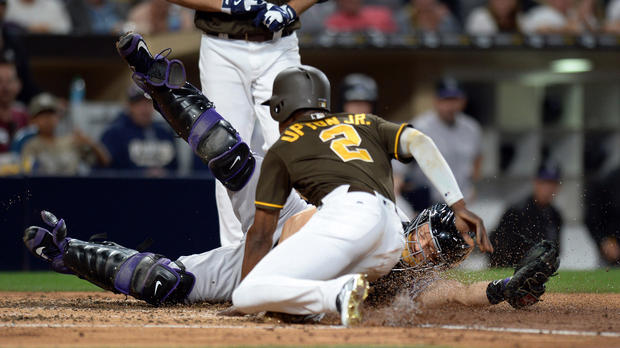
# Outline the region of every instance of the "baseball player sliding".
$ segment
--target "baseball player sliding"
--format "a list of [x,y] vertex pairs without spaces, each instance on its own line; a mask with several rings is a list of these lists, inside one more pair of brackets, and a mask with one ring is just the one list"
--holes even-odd
[[[279,245],[250,272],[237,292],[235,301],[242,310],[249,311],[244,292],[256,284],[261,284],[261,277],[270,275],[258,272],[272,254],[279,255],[290,253],[300,236],[318,234],[321,238],[341,243],[343,254],[355,249],[351,255],[337,256],[336,260],[350,259],[351,269],[362,269],[375,278],[387,272],[399,261],[391,276],[402,278],[406,270],[418,270],[436,266],[446,268],[462,260],[471,248],[471,239],[456,229],[459,217],[445,206],[428,208],[413,222],[408,224],[404,233],[391,200],[367,192],[339,188],[331,191],[355,200],[343,203],[357,211],[361,209],[376,222],[372,225],[365,216],[369,231],[361,231],[367,236],[382,235],[369,253],[366,240],[357,247],[349,245],[354,237],[345,229],[340,240],[330,237],[340,235],[340,230],[312,230],[311,226],[332,225],[327,220],[333,218],[336,224],[342,223],[338,216],[326,215],[326,199],[314,217],[312,208],[292,190],[281,204],[273,233],[268,235],[271,241],[253,239],[253,245],[242,243],[195,255],[185,256],[173,261],[161,255],[140,252],[109,242],[86,242],[68,237],[65,223],[46,211],[41,214],[53,231],[34,226],[24,232],[24,243],[33,254],[50,263],[55,271],[75,274],[105,289],[130,295],[153,304],[204,301],[228,301],[242,278],[242,261],[246,273],[254,258],[244,257],[244,251],[267,244],[269,249]],[[254,220],[260,221],[260,214],[273,214],[274,210],[261,213],[261,204],[279,204],[262,201],[254,208],[254,198],[259,177],[253,173],[254,165],[261,169],[262,159],[252,155],[231,126],[215,112],[211,104],[197,89],[183,81],[182,63],[160,57],[152,58],[142,38],[136,34],[127,34],[118,43],[119,52],[135,71],[134,79],[153,99],[155,105],[169,123],[209,165],[218,179],[227,187],[237,216],[247,231]],[[539,296],[544,292],[544,283],[548,277],[536,279],[537,289],[524,288],[534,266],[539,267],[543,257],[536,256],[516,273],[513,278],[488,284],[486,291],[475,293],[480,302],[494,303],[506,298],[512,303],[532,294]],[[360,320],[357,311],[367,289],[364,275],[343,276],[343,285],[334,287],[335,302],[339,300],[344,325],[348,325]],[[327,300],[324,305],[306,301],[308,310],[300,309],[294,302],[316,297],[316,292],[311,289],[283,306],[278,300],[265,305],[267,296],[257,297],[256,307],[302,314],[326,312],[338,305]],[[369,125],[365,122],[377,122],[383,126],[385,132],[407,137],[407,132],[371,115],[331,116],[341,120],[336,126]],[[328,80],[317,70],[310,67],[292,71],[294,76],[320,78],[319,82]],[[281,139],[299,140],[302,136],[291,126]],[[326,125],[329,119],[317,118],[312,125],[317,128],[328,129],[335,127]],[[307,266],[300,259],[296,264],[306,268],[305,275],[315,271],[309,269],[313,260],[306,258]],[[307,280],[300,285],[295,279],[291,284],[299,295],[302,286],[317,280]],[[382,152],[369,147],[365,149],[374,160]],[[290,238],[278,242],[282,228]],[[328,148],[333,152],[344,149],[336,145]],[[329,87],[324,84],[314,84],[322,90]],[[274,271],[275,278],[281,281],[283,276]],[[375,228],[381,222],[386,222],[383,229]],[[403,147],[400,143],[394,142],[395,150]],[[290,264],[296,260],[287,260],[283,265]],[[299,257],[306,253],[297,250]],[[397,155],[408,153],[400,150]],[[361,151],[354,155],[366,155]]]

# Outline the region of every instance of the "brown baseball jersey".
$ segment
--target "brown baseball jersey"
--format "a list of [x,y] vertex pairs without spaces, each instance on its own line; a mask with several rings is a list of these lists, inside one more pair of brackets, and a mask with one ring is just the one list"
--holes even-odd
[[256,192],[256,207],[264,209],[281,209],[293,187],[312,204],[319,206],[322,198],[340,185],[348,184],[358,190],[371,192],[375,191],[394,201],[391,158],[406,162],[412,158],[405,158],[400,147],[399,138],[407,124],[396,124],[370,114],[329,114],[317,113],[306,116],[288,127],[265,155]]

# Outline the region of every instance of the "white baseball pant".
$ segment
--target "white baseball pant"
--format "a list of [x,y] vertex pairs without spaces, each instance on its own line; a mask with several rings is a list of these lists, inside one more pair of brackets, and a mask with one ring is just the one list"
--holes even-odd
[[342,185],[322,199],[322,206],[302,229],[268,253],[247,276],[233,293],[233,303],[236,308],[247,313],[270,311],[304,315],[336,311],[336,298],[344,284],[355,274],[365,273],[371,281],[387,274],[398,261],[404,246],[401,221],[396,211],[394,203],[381,195],[362,192],[348,192],[348,185]]
[[[301,65],[300,60],[297,35],[293,34],[276,40],[263,42],[252,42],[241,40],[230,40],[206,35],[202,35],[199,63],[200,76],[203,93],[214,102],[219,113],[234,126],[244,141],[249,142],[252,136],[255,120],[259,120],[265,141],[263,147],[266,151],[279,137],[278,124],[270,116],[269,108],[260,104],[271,97],[274,78],[279,72],[289,67]],[[239,222],[235,217],[225,187],[216,180],[216,200],[219,218],[220,238],[222,246],[238,243],[243,234]]]
[[[194,286],[186,301],[190,303],[205,301],[216,302],[230,301],[234,290],[240,282],[245,243],[244,237],[242,240],[234,244],[221,247],[203,253],[186,256],[181,256],[178,260],[184,264],[187,271],[193,274],[196,278]],[[246,186],[242,190],[234,192],[229,191],[230,199],[236,218],[241,221],[243,232],[247,231],[254,221],[255,209],[254,201],[257,183],[263,158],[256,154],[256,170]],[[283,226],[290,217],[304,210],[309,206],[294,190],[289,196],[280,214],[277,228],[273,238],[273,245],[279,240]]]

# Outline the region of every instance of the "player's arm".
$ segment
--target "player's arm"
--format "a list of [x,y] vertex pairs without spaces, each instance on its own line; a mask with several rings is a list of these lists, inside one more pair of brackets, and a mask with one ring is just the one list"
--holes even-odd
[[268,252],[272,247],[272,238],[277,226],[280,210],[268,210],[257,207],[255,215],[254,223],[246,234],[245,251],[242,266],[242,272],[241,279],[243,279]]
[[261,170],[256,189],[255,200],[256,211],[253,223],[246,235],[246,242],[244,258],[242,266],[242,280],[255,266],[269,251],[273,245],[273,234],[276,230],[281,209],[283,209],[291,190],[291,186],[290,177],[285,163],[274,151],[272,147],[265,156],[262,163]]
[[478,282],[471,284],[464,284],[455,280],[447,280],[441,279],[434,282],[426,289],[418,295],[415,301],[427,308],[432,307],[439,307],[446,304],[455,303],[461,304],[467,306],[486,306],[491,304],[487,296],[487,288],[490,284],[485,281]]
[[455,214],[457,227],[462,233],[465,240],[473,245],[473,242],[467,233],[470,231],[476,231],[476,236],[477,242],[481,251],[493,252],[493,248],[488,238],[482,219],[472,212],[468,210],[457,182],[448,164],[430,137],[415,129],[406,126],[400,135],[400,148],[403,155],[408,156],[413,156],[424,173],[434,186],[441,194],[447,204],[451,207]]

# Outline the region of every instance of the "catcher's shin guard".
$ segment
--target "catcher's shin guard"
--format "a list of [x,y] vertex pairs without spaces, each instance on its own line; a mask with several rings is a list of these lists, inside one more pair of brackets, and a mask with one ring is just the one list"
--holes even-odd
[[72,270],[76,275],[93,283],[102,288],[118,293],[129,295],[154,305],[182,302],[192,290],[195,280],[194,275],[185,271],[184,266],[178,261],[174,262],[160,255],[149,253],[142,253],[111,242],[87,242],[75,239],[68,239],[64,249],[63,256],[64,265]]
[[255,160],[247,144],[243,142],[239,135],[232,125],[216,112],[213,104],[196,88],[188,82],[178,88],[156,87],[143,80],[136,80],[139,86],[143,88],[152,98],[156,107],[178,135],[187,141],[195,153],[207,163],[215,177],[223,183],[225,187],[233,191],[238,191],[246,184],[253,172],[255,165]]

